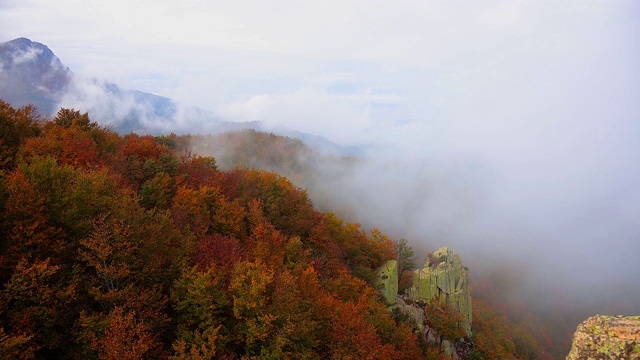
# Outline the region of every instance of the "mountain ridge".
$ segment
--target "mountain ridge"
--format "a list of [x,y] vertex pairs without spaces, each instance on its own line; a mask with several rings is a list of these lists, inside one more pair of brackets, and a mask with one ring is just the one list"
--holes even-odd
[[46,45],[22,37],[11,41],[0,43],[0,94],[4,99],[17,106],[22,106],[33,103],[42,113],[53,113],[55,107],[69,87],[73,77],[73,72],[60,61]]
[[112,125],[115,130],[121,133],[137,132],[158,135],[173,133],[182,134],[198,132],[211,134],[247,129],[270,132],[280,135],[294,137],[323,152],[338,155],[360,155],[359,149],[340,145],[320,136],[284,128],[271,128],[259,121],[238,122],[226,121],[213,112],[193,106],[184,106],[167,97],[141,91],[124,89],[116,84],[95,78],[84,78],[77,75],[70,69],[44,44],[22,37],[0,44],[0,97],[17,108],[33,103],[43,115],[52,117],[61,108],[77,108],[88,113],[100,122]]

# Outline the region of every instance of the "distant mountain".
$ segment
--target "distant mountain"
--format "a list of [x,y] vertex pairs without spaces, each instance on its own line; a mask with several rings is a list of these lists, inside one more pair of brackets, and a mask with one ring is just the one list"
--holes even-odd
[[212,112],[200,108],[181,105],[169,98],[148,93],[123,89],[115,84],[93,78],[83,78],[76,75],[45,45],[25,38],[20,38],[0,44],[0,98],[18,107],[33,103],[43,115],[52,116],[62,107],[73,108],[89,113],[92,119],[100,123],[112,125],[116,131],[123,133],[133,132],[157,134],[178,133],[176,134],[193,133],[213,134],[244,129],[273,132],[282,135],[299,138],[311,146],[328,153],[354,155],[358,153],[357,149],[343,147],[321,137],[288,129],[271,129],[258,121],[240,123],[225,121]]
[[19,38],[12,41],[0,43],[0,97],[16,106],[23,106],[29,104],[35,104],[42,113],[50,114],[56,111],[57,105],[68,90],[74,74],[66,67],[62,63],[47,46],[24,38]]
[[112,124],[119,132],[140,132],[161,133],[167,131],[195,130],[216,132],[247,128],[255,128],[255,124],[226,122],[216,118],[213,113],[193,107],[181,107],[169,98],[142,92],[123,89],[115,84],[92,78],[88,79],[77,76],[67,67],[63,65],[59,58],[45,45],[25,38],[20,38],[0,44],[0,97],[14,106],[33,104],[45,115],[54,115],[60,107],[72,107],[87,112],[99,122]]

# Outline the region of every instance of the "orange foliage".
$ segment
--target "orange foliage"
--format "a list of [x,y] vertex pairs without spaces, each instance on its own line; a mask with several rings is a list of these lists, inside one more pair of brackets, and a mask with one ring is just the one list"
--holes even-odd
[[539,357],[539,346],[532,336],[524,328],[512,326],[507,318],[492,308],[484,301],[473,299],[473,321],[474,343],[476,353],[484,359],[534,359]]
[[41,131],[39,124],[40,120],[34,106],[26,106],[16,110],[7,103],[0,99],[0,171],[13,169],[16,163],[16,156],[20,147],[26,140],[34,138],[40,135]]
[[467,335],[466,331],[462,326],[463,318],[457,310],[436,298],[432,298],[425,306],[426,319],[430,327],[437,331],[440,335],[447,339],[457,340]]
[[129,359],[133,360],[146,358],[148,353],[156,346],[154,339],[150,334],[147,326],[138,319],[136,317],[134,312],[125,313],[122,308],[116,306],[110,314],[107,327],[102,337],[93,337],[92,348],[97,351],[100,359],[111,360]]
[[125,136],[122,148],[121,149],[121,154],[124,158],[135,157],[139,159],[159,159],[160,156],[166,149],[160,144],[150,135],[142,136],[133,133]]

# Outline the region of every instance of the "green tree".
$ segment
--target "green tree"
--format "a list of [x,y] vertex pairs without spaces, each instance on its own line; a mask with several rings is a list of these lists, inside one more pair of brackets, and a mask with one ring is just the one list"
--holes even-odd
[[244,262],[236,264],[234,274],[231,280],[230,288],[233,295],[233,313],[236,319],[240,320],[239,332],[246,354],[250,356],[260,355],[260,350],[267,342],[269,338],[273,333],[275,317],[268,309],[271,302],[271,293],[273,289],[274,272],[261,262],[256,262]]
[[398,264],[400,268],[400,275],[406,271],[407,272],[414,270],[416,265],[415,263],[416,261],[415,254],[413,248],[409,246],[407,240],[402,238],[395,242]]
[[89,130],[98,128],[98,124],[94,122],[91,122],[88,113],[81,114],[78,110],[63,108],[61,108],[57,113],[55,118],[53,119],[53,123],[62,127],[66,127],[68,128],[73,126],[78,127],[84,130]]
[[415,264],[416,260],[413,248],[409,246],[407,240],[403,238],[394,242],[395,248],[397,254],[397,258],[399,270],[399,285],[398,289],[399,293],[402,293],[412,285],[412,276],[411,271],[415,269]]
[[224,322],[233,316],[230,297],[226,291],[225,280],[221,273],[214,265],[204,271],[194,267],[184,269],[180,278],[176,282],[172,294],[172,298],[177,315],[178,324],[177,331],[177,339],[174,343],[175,359],[211,359],[222,352],[226,344],[228,331],[223,328]]
[[36,351],[42,349],[49,352],[63,351],[69,347],[72,343],[69,332],[61,329],[71,329],[76,318],[77,285],[64,276],[59,265],[52,265],[48,258],[43,260],[31,262],[24,259],[18,263],[12,276],[1,295],[5,302],[1,320],[4,326],[12,333],[21,335],[14,339],[13,344],[23,346]]

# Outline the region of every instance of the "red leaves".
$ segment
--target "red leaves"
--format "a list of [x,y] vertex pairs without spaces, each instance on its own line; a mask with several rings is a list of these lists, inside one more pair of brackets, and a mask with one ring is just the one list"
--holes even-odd
[[376,293],[368,286],[358,297],[348,301],[341,301],[331,296],[325,296],[322,300],[322,306],[329,315],[331,320],[330,334],[331,338],[328,345],[334,358],[368,359],[415,359],[420,357],[420,351],[417,345],[417,340],[410,330],[404,326],[396,327],[384,306],[378,302]]
[[234,264],[246,258],[245,251],[237,239],[231,237],[218,234],[214,234],[205,236],[198,241],[195,256],[195,262],[200,268],[205,269],[209,268],[214,264],[221,269],[232,269]]
[[190,188],[195,189],[206,186],[216,173],[216,162],[213,157],[193,156],[190,152],[181,157],[181,162],[179,171],[180,173],[180,180],[181,184]]

